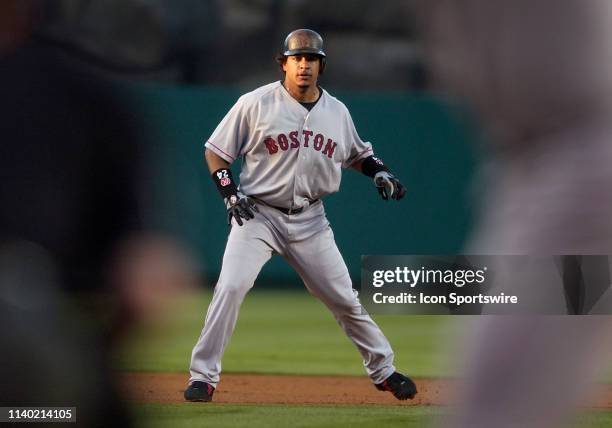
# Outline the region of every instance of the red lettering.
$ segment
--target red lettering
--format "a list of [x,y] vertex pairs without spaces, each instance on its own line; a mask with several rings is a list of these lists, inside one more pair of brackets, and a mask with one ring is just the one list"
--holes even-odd
[[291,148],[299,148],[300,144],[300,143],[297,137],[298,135],[298,131],[293,131],[289,133],[289,136],[291,140]]
[[304,139],[304,147],[308,147],[309,137],[313,135],[313,133],[314,132],[305,130],[303,131]]
[[278,144],[283,151],[285,151],[287,150],[289,146],[287,136],[284,134],[279,134],[277,138],[278,142]]
[[314,143],[314,148],[316,151],[320,151],[323,145],[324,140],[324,136],[322,134],[318,134],[315,136]]
[[333,142],[332,139],[328,139],[327,143],[323,151],[323,154],[325,154],[330,158],[332,158],[332,156],[337,145],[337,143]]
[[269,154],[274,154],[278,152],[278,147],[274,139],[270,137],[267,137],[264,141],[264,143],[266,146],[269,152]]

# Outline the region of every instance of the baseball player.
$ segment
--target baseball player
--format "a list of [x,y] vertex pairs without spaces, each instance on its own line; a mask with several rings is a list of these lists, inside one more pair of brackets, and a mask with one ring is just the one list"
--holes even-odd
[[[310,293],[317,297],[331,310],[339,324],[361,353],[365,368],[377,389],[390,392],[399,400],[412,399],[418,391],[413,381],[395,370],[391,346],[383,333],[361,306],[344,261],[336,245],[321,198],[339,190],[342,168],[353,168],[372,178],[383,199],[401,200],[406,190],[380,159],[374,157],[371,144],[360,139],[346,106],[317,85],[318,76],[324,72],[326,57],[321,36],[313,30],[299,29],[290,33],[285,40],[283,52],[277,58],[285,79],[261,87],[242,96],[222,120],[206,143],[205,157],[213,179],[226,205],[231,226],[220,275],[207,313],[203,330],[192,352],[189,385],[183,396],[189,401],[210,401],[219,381],[222,355],[234,329],[241,303],[265,263],[276,253],[285,258],[301,277]],[[243,159],[239,187],[228,166],[240,155]]]

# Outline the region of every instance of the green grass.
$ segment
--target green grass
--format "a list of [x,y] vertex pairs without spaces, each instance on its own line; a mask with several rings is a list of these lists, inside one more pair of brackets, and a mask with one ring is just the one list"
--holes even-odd
[[576,426],[582,428],[607,428],[612,426],[612,411],[602,411],[597,411],[583,412],[578,416]]
[[[248,294],[242,307],[236,329],[223,360],[224,372],[270,373],[279,374],[320,374],[365,375],[359,353],[337,324],[329,311],[320,302],[305,291],[254,291]],[[137,329],[126,341],[126,345],[118,357],[117,365],[120,369],[142,371],[187,371],[192,348],[200,333],[211,293],[203,292],[177,300],[174,304],[171,314],[155,324]],[[451,356],[439,345],[445,341],[449,326],[458,326],[460,319],[440,316],[379,315],[374,317],[390,341],[396,354],[396,366],[414,376],[441,377],[451,375]]]
[[[370,428],[417,427],[430,426],[438,417],[443,416],[447,409],[436,407],[413,407],[355,406],[239,405],[189,403],[185,404],[146,404],[134,405],[131,409],[137,428],[167,428],[230,427],[234,428],[287,427],[303,428],[312,427],[335,427]],[[575,423],[568,426],[579,428],[602,428],[612,426],[612,411],[591,411],[580,413],[577,417]]]
[[[365,375],[360,355],[324,306],[304,290],[289,291],[255,289],[248,294],[242,307],[235,332],[223,358],[223,372],[282,374],[310,374]],[[116,365],[121,370],[187,372],[192,349],[201,331],[206,310],[213,294],[209,291],[200,291],[176,299],[167,315],[152,323],[134,330],[117,356]],[[457,374],[456,347],[451,345],[460,345],[471,326],[472,317],[460,316],[439,316],[375,315],[373,317],[392,344],[396,355],[395,363],[398,368],[415,377],[447,377]],[[601,381],[612,382],[612,364],[600,374]]]
[[235,428],[284,427],[302,428],[313,427],[341,427],[348,426],[355,428],[383,427],[387,428],[400,427],[424,427],[430,418],[441,413],[440,409],[428,407],[323,406],[239,405],[180,404],[170,405],[147,405],[134,406],[133,411],[135,419],[141,424],[137,427],[160,427],[187,428],[210,427],[220,428],[227,427]]
[[[236,330],[223,361],[224,372],[365,375],[358,353],[325,307],[305,291],[267,291],[253,290],[248,296],[242,308]],[[255,428],[272,426],[311,427],[417,427],[426,426],[435,416],[443,414],[447,409],[432,407],[332,406],[239,405],[186,403],[182,404],[135,404],[130,407],[138,427],[244,427]],[[199,292],[176,300],[168,314],[154,323],[139,327],[126,340],[122,351],[117,356],[116,365],[122,370],[184,372],[186,377],[192,348],[201,330],[206,309],[211,297],[211,292]],[[385,315],[373,316],[391,342],[396,353],[396,366],[416,377],[444,377],[454,374],[453,354],[449,353],[448,342],[455,336],[460,339],[469,327],[470,318],[466,317]],[[578,415],[576,426],[583,428],[612,427],[612,411],[588,411]]]

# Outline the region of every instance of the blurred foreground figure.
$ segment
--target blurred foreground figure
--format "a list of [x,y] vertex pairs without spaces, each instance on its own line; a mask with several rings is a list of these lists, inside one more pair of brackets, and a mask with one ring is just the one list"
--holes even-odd
[[121,332],[133,323],[160,309],[160,300],[173,293],[185,278],[180,253],[169,241],[146,233],[141,190],[144,175],[142,147],[134,130],[133,116],[109,84],[76,68],[64,54],[30,36],[40,17],[39,2],[6,1],[0,7],[0,41],[0,344],[0,406],[55,406],[76,407],[76,427],[121,427],[132,425],[116,393],[111,366],[111,356]]
[[[439,0],[421,2],[422,25],[426,41],[429,65],[437,88],[463,100],[478,114],[491,145],[487,150],[490,156],[483,168],[480,187],[485,189],[482,217],[467,252],[473,254],[523,254],[527,255],[582,254],[610,254],[612,250],[612,48],[612,3],[598,0],[544,0],[536,2],[524,0]],[[571,420],[572,412],[587,389],[610,346],[610,317],[514,317],[481,317],[466,375],[467,382],[459,411],[448,426],[461,427],[558,427]],[[535,282],[531,284],[535,298],[550,288]]]

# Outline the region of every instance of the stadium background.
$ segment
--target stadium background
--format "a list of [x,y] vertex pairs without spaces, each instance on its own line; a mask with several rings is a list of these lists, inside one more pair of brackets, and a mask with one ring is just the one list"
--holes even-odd
[[[150,224],[177,236],[191,247],[199,262],[206,283],[215,282],[226,235],[223,208],[201,160],[204,141],[239,95],[282,76],[274,59],[287,32],[298,27],[314,28],[324,35],[329,66],[320,84],[347,104],[362,138],[373,142],[376,151],[408,185],[409,198],[397,206],[381,203],[366,179],[350,171],[344,174],[341,192],[324,200],[340,248],[354,278],[359,274],[359,256],[366,253],[452,253],[460,249],[471,224],[475,204],[469,183],[475,166],[474,132],[462,111],[451,106],[448,100],[427,91],[427,73],[424,67],[412,1],[386,0],[383,7],[370,1],[279,1],[275,0],[241,1],[73,1],[46,2],[47,18],[36,34],[39,40],[65,53],[66,59],[87,70],[113,79],[124,95],[153,158],[153,180],[143,186],[150,197]],[[274,258],[263,270],[258,287],[297,279],[283,262]]]
[[[325,199],[328,216],[354,281],[358,283],[360,254],[416,254],[453,253],[461,249],[475,219],[478,199],[471,182],[479,160],[477,127],[470,120],[467,112],[442,95],[430,92],[415,20],[415,0],[282,1],[278,0],[181,1],[145,0],[44,0],[45,16],[35,33],[36,40],[82,69],[111,79],[132,115],[134,125],[148,148],[153,174],[143,185],[149,227],[170,233],[191,250],[199,268],[201,289],[171,300],[168,311],[151,323],[134,327],[116,352],[116,368],[123,372],[181,373],[186,379],[191,346],[195,343],[219,268],[227,231],[224,209],[202,161],[202,145],[220,119],[241,93],[281,77],[274,59],[287,32],[298,27],[314,28],[324,36],[329,62],[320,84],[347,104],[362,138],[372,141],[377,152],[408,186],[408,197],[399,204],[383,203],[367,178],[347,170],[340,193]],[[234,337],[223,362],[225,373],[291,374],[364,376],[359,357],[326,310],[305,292],[300,281],[281,259],[275,257],[265,268],[247,300]],[[139,402],[130,407],[138,426],[285,426],[380,426],[418,426],[445,409],[421,407],[350,406],[318,407],[232,404],[213,407]],[[416,377],[448,377],[456,374],[454,356],[446,345],[459,340],[470,326],[468,318],[376,316],[398,354],[397,365]],[[586,415],[584,426],[606,426],[612,416],[609,411]],[[180,402],[181,392],[172,390]]]

